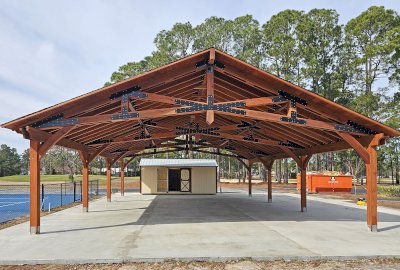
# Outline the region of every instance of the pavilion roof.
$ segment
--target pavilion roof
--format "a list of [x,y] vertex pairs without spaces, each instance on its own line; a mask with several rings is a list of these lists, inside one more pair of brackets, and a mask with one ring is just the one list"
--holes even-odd
[[136,156],[146,149],[159,149],[165,152],[172,151],[192,150],[201,152],[210,147],[229,150],[235,156],[250,159],[274,159],[290,157],[292,153],[302,155],[326,152],[351,148],[344,138],[352,137],[363,145],[367,145],[375,134],[382,134],[384,138],[400,135],[399,131],[356,112],[222,52],[211,48],[150,71],[19,118],[6,123],[1,126],[22,134],[27,138],[43,141],[48,147],[55,144],[110,158]]

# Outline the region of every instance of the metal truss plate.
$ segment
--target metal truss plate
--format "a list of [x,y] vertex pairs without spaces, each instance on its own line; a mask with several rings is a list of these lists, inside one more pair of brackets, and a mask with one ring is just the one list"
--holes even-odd
[[70,125],[74,125],[79,124],[79,120],[76,118],[65,119],[63,118],[63,114],[59,114],[39,121],[31,125],[32,127],[39,128],[43,128],[61,126]]
[[114,141],[111,139],[97,139],[89,143],[86,144],[88,145],[103,144],[110,143]]
[[286,122],[294,123],[299,124],[306,124],[306,120],[300,119],[302,120],[300,120],[296,118],[290,117],[291,118],[287,117],[281,117],[281,119],[279,120]]
[[298,103],[304,105],[302,106],[307,106],[308,102],[305,100],[293,95],[281,90],[279,90],[278,93],[281,96],[279,97],[273,98],[272,102],[281,102],[286,100],[290,101],[294,103]]
[[198,124],[197,124],[195,128],[176,127],[177,133],[176,131],[176,135],[180,135],[195,134],[199,134],[212,135],[219,136],[220,134],[213,131],[217,131],[221,128],[218,127],[212,128],[201,129]]
[[214,104],[213,101],[213,96],[208,96],[208,104],[204,104],[196,102],[177,99],[175,101],[176,105],[191,106],[188,108],[177,108],[176,111],[178,113],[192,112],[196,111],[211,110],[226,112],[229,112],[242,115],[246,114],[245,110],[233,109],[233,107],[245,107],[247,103],[243,102],[233,102],[221,104]]
[[130,93],[135,91],[139,91],[141,88],[141,87],[137,85],[135,86],[134,86],[130,88],[124,90],[111,94],[109,98],[112,99],[110,100],[116,99],[125,95],[130,94]]
[[286,143],[282,142],[279,143],[279,145],[284,146],[295,148],[303,149],[305,147],[302,147],[302,146],[295,143],[291,141],[287,141]]
[[111,118],[113,120],[117,120],[126,119],[135,118],[139,117],[139,113],[135,112],[133,113],[124,113],[112,115]]

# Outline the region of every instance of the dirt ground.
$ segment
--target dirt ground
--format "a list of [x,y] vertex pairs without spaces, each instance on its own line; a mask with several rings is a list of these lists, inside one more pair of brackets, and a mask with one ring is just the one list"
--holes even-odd
[[297,260],[285,261],[281,260],[271,261],[255,261],[249,260],[218,262],[180,262],[172,261],[156,263],[135,263],[113,264],[95,264],[73,265],[38,265],[0,266],[0,269],[9,270],[23,269],[42,270],[59,270],[63,269],[70,270],[84,270],[82,269],[94,270],[153,270],[157,269],[162,270],[181,270],[185,269],[198,270],[249,270],[272,269],[276,270],[285,269],[301,270],[308,269],[318,269],[322,270],[335,269],[349,269],[356,270],[363,269],[367,270],[390,269],[400,269],[400,259],[363,259],[361,260],[326,260],[304,261]]

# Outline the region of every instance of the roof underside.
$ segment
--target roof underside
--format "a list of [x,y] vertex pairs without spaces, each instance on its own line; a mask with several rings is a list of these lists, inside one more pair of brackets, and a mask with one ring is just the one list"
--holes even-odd
[[98,90],[9,122],[1,126],[23,134],[25,138],[45,141],[51,138],[57,140],[56,144],[91,153],[100,153],[103,157],[116,158],[137,156],[151,148],[160,151],[171,151],[192,150],[201,152],[210,147],[229,150],[235,156],[250,159],[268,158],[273,159],[289,157],[287,149],[299,155],[325,152],[350,148],[338,133],[344,132],[352,135],[363,144],[368,143],[374,133],[382,133],[387,137],[400,135],[398,131],[290,83],[217,50],[209,49],[154,70]]

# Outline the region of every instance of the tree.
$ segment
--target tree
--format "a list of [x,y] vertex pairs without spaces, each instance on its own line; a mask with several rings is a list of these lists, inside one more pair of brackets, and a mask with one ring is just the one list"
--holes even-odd
[[206,49],[213,47],[217,49],[221,50],[227,53],[233,54],[233,41],[232,37],[233,27],[233,22],[226,19],[213,16],[205,20],[205,21],[194,28],[194,34],[195,38],[193,44],[193,50],[197,52]]
[[259,22],[250,15],[235,18],[232,23],[233,53],[236,57],[247,62],[256,66],[260,66],[261,57],[260,52],[261,34]]
[[0,176],[7,176],[19,174],[21,170],[20,169],[20,158],[15,148],[11,148],[5,144],[0,145]]
[[299,64],[300,60],[299,45],[296,33],[296,29],[303,14],[302,12],[293,10],[286,10],[272,16],[270,20],[265,23],[262,27],[263,28],[262,35],[262,46],[263,64],[264,62],[263,68],[276,75],[292,82],[296,83],[300,83]]
[[327,9],[313,9],[302,16],[296,30],[299,42],[299,51],[303,63],[302,72],[312,91],[332,100],[338,95],[332,92],[332,76],[335,70],[337,58],[339,53],[340,44],[342,39],[342,28],[338,23],[339,15],[335,10]]
[[23,153],[22,153],[20,157],[21,163],[21,173],[27,175],[29,171],[30,161],[30,151],[29,149],[25,149]]
[[385,74],[389,75],[393,74],[393,61],[397,59],[392,57],[399,48],[398,40],[393,38],[393,36],[399,29],[400,22],[399,17],[396,12],[390,9],[386,9],[382,6],[372,6],[357,17],[349,21],[345,28],[346,40],[352,48],[352,51],[355,56],[355,64],[358,68],[357,80],[364,89],[366,93],[371,93],[373,84],[381,74]]
[[155,46],[162,56],[164,55],[166,62],[171,62],[176,60],[187,56],[192,53],[191,49],[194,37],[194,31],[191,24],[188,22],[184,23],[176,23],[170,31],[164,30],[158,33],[154,41]]

